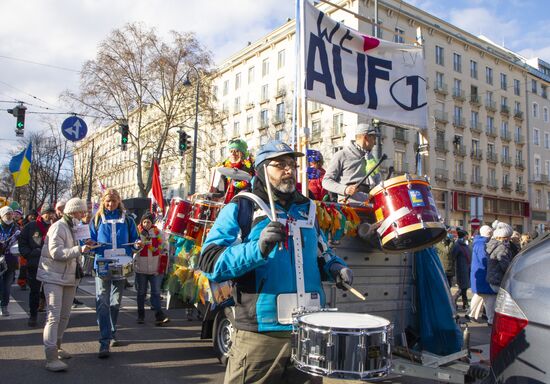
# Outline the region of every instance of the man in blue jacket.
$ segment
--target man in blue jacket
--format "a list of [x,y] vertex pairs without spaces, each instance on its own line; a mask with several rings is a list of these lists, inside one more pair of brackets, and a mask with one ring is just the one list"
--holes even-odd
[[492,324],[496,298],[496,294],[492,289],[487,281],[487,266],[488,262],[487,245],[492,236],[493,232],[492,228],[487,225],[483,225],[480,229],[479,235],[475,236],[473,242],[472,262],[470,276],[472,293],[474,294],[471,301],[471,310],[467,317],[477,320],[481,312],[482,306],[485,306],[486,312],[488,319],[488,324]]
[[[239,209],[243,209],[242,194],[222,209],[204,244],[199,264],[209,279],[219,282],[234,280],[235,318],[235,335],[229,357],[224,383],[272,382],[283,383],[308,383],[311,378],[293,367],[290,360],[290,339],[292,327],[292,314],[296,309],[315,310],[324,306],[325,299],[321,282],[322,278],[334,279],[341,288],[343,282],[352,284],[352,272],[341,259],[334,255],[316,224],[314,203],[296,190],[296,158],[304,154],[292,150],[288,145],[275,139],[262,146],[256,157],[257,171],[250,198],[255,201],[250,216],[252,227],[248,234],[243,234]],[[273,191],[277,218],[271,218],[267,188],[268,181]]]

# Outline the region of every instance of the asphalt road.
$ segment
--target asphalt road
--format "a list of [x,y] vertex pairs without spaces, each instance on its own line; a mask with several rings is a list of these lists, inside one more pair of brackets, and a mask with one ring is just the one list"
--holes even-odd
[[[15,284],[12,289],[12,301],[9,307],[11,316],[0,318],[0,384],[10,384],[53,383],[57,384],[126,383],[139,384],[188,383],[223,383],[224,368],[215,357],[209,340],[200,340],[200,323],[197,319],[189,321],[185,309],[167,311],[172,321],[163,327],[155,327],[153,311],[147,311],[145,325],[136,324],[136,313],[135,290],[126,290],[120,315],[118,336],[124,345],[112,348],[111,358],[97,359],[99,333],[95,318],[94,280],[86,277],[77,293],[77,298],[85,304],[73,309],[69,326],[65,334],[63,347],[75,357],[68,361],[69,371],[61,373],[46,372],[42,340],[42,329],[45,317],[44,313],[39,314],[39,328],[28,328],[26,314],[28,291],[22,291]],[[490,329],[484,324],[471,324],[471,345],[482,345],[489,343]],[[388,383],[417,383],[436,382],[400,377],[382,381]],[[486,358],[488,351],[485,345],[483,353],[473,357],[477,359]],[[325,380],[325,384],[340,382],[336,380]]]

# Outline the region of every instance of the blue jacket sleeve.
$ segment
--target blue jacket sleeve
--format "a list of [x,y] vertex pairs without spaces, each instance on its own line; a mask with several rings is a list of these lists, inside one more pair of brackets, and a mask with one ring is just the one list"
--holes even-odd
[[347,265],[340,257],[336,256],[334,252],[328,245],[327,240],[323,232],[317,228],[318,236],[318,250],[321,256],[320,257],[321,261],[320,266],[325,275],[328,276],[330,281],[335,281],[330,271],[331,266],[336,263],[341,264],[347,267]]
[[238,206],[234,203],[230,203],[223,208],[217,218],[202,248],[200,265],[207,278],[216,282],[220,282],[236,278],[266,263],[267,262],[261,254],[259,249],[257,240],[250,240],[243,243],[239,243],[239,236],[240,230],[238,222]]

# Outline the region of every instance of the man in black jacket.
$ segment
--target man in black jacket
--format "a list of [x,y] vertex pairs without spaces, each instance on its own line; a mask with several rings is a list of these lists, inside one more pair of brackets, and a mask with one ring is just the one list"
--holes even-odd
[[32,221],[25,225],[18,239],[19,249],[20,254],[27,262],[29,293],[29,312],[30,316],[28,321],[28,325],[33,328],[37,323],[37,315],[40,299],[41,282],[36,277],[41,252],[46,234],[51,224],[55,220],[56,214],[55,210],[49,203],[43,203],[40,214],[36,221]]

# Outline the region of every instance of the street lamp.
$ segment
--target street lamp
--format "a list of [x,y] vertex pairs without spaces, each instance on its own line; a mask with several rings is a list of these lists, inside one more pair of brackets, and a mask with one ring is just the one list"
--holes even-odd
[[199,100],[200,82],[199,80],[200,74],[197,68],[191,64],[189,64],[190,68],[187,72],[183,85],[191,85],[189,78],[189,73],[192,68],[195,71],[197,76],[196,85],[195,113],[194,134],[192,154],[192,164],[191,183],[189,195],[193,195],[195,193],[196,183],[196,174],[197,152],[198,123],[199,104]]

